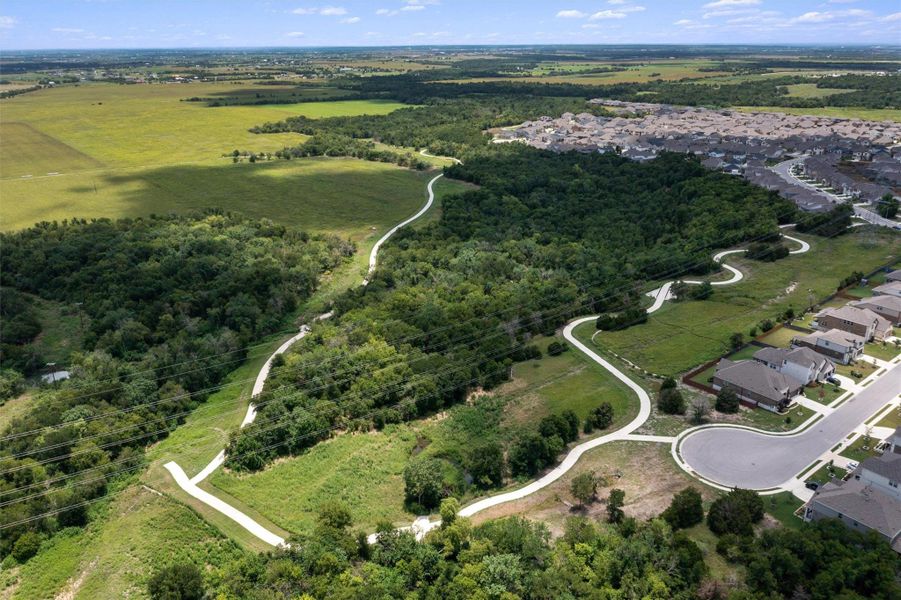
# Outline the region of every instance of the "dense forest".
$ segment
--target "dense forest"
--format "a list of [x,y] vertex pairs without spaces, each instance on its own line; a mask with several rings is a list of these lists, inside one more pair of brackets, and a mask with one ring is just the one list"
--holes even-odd
[[[347,598],[549,600],[567,599],[728,600],[759,600],[783,598],[821,600],[870,598],[888,600],[901,596],[901,563],[888,545],[874,534],[866,536],[850,530],[837,521],[823,521],[796,529],[784,528],[737,532],[722,531],[715,547],[721,561],[747,571],[745,586],[719,578],[707,567],[702,549],[682,530],[705,520],[699,493],[689,488],[677,494],[661,518],[640,522],[609,509],[607,523],[580,516],[568,518],[562,536],[552,541],[546,525],[513,516],[476,525],[455,516],[456,502],[447,500],[442,506],[443,524],[418,543],[412,533],[395,531],[388,523],[379,528],[378,540],[370,546],[364,533],[354,529],[349,509],[337,502],[320,506],[317,526],[312,535],[290,539],[291,546],[265,555],[246,555],[205,571],[192,564],[174,564],[157,571],[148,583],[152,599],[217,597],[222,599],[281,600],[291,598],[343,599]],[[706,524],[717,529],[724,515],[730,523],[759,521],[760,514],[752,514],[762,503],[755,493],[737,489],[711,505]]]
[[694,157],[668,154],[643,165],[614,155],[555,154],[517,145],[491,149],[446,171],[450,176],[480,185],[477,190],[445,198],[440,220],[425,229],[400,231],[384,253],[368,286],[348,291],[335,302],[336,318],[314,326],[312,334],[295,345],[272,371],[260,403],[257,422],[232,435],[226,464],[234,469],[257,470],[277,456],[299,452],[335,429],[364,430],[425,415],[463,400],[471,389],[492,387],[508,378],[510,362],[534,356],[528,342],[535,334],[550,334],[573,316],[592,311],[621,311],[637,305],[641,284],[689,272],[704,273],[717,267],[710,259],[712,249],[775,234],[777,223],[792,219],[795,206],[772,193],[702,167]]
[[[141,448],[165,435],[247,356],[247,346],[284,327],[287,316],[315,290],[320,274],[353,253],[352,245],[332,237],[312,236],[263,221],[253,221],[235,215],[213,212],[189,217],[156,217],[122,220],[80,220],[39,224],[26,230],[0,236],[4,252],[0,280],[3,286],[4,332],[10,324],[17,335],[3,337],[3,365],[29,370],[35,365],[29,343],[40,331],[27,294],[66,304],[79,303],[87,316],[84,347],[72,355],[69,366],[73,378],[34,395],[27,411],[0,433],[0,523],[22,523],[3,532],[0,555],[8,555],[25,533],[27,541],[65,526],[85,524],[87,517],[86,501],[102,496],[114,477],[141,464]],[[66,507],[56,515],[30,519]]]

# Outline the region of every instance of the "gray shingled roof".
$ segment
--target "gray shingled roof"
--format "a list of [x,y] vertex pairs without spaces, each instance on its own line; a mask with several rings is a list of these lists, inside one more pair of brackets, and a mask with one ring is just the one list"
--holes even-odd
[[[868,305],[872,305],[889,309],[895,311],[901,311],[901,297],[889,295],[881,295],[851,302],[856,307],[867,307]],[[901,287],[901,281],[897,284]]]
[[858,344],[862,345],[865,341],[863,337],[852,333],[836,329],[832,329],[825,331],[817,331],[811,334],[797,338],[809,343],[816,344],[816,339],[824,339],[850,348],[854,344]]
[[868,326],[872,324],[874,320],[879,320],[883,321],[887,324],[883,318],[872,311],[868,309],[851,306],[846,306],[848,305],[835,308],[828,308],[821,311],[817,316],[822,316],[826,315],[833,316],[837,318],[861,325]]
[[726,382],[755,393],[779,403],[784,397],[787,391],[800,389],[803,384],[792,377],[781,373],[753,360],[733,361],[723,358],[717,365],[715,376]]
[[804,347],[790,349],[767,347],[755,352],[753,358],[764,362],[781,365],[783,361],[800,365],[806,368],[814,367],[818,370],[822,368],[828,359],[808,348]]
[[865,481],[852,478],[847,481],[838,483],[829,482],[817,491],[810,501],[812,505],[820,504],[875,530],[892,540],[901,530],[901,502],[874,488]]
[[888,453],[881,456],[868,458],[861,463],[860,468],[874,472],[896,482],[901,482],[901,454]]

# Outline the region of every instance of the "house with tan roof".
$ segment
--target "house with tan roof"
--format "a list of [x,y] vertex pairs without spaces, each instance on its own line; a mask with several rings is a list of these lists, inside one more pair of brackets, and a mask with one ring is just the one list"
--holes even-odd
[[887,282],[901,282],[901,269],[898,269],[886,274],[885,278]]
[[838,329],[861,336],[867,341],[876,340],[880,341],[891,335],[893,331],[891,323],[868,308],[859,308],[847,305],[835,308],[827,308],[819,312],[813,322],[814,327],[820,329]]
[[901,297],[901,281],[891,281],[876,287],[872,289],[874,296],[888,295],[897,297]]

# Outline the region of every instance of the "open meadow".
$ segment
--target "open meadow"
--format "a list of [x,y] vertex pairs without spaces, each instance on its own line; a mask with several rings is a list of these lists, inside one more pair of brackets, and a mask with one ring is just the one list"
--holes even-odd
[[650,317],[647,323],[612,332],[603,332],[594,337],[600,347],[617,353],[651,371],[667,375],[674,375],[722,355],[728,348],[729,336],[737,331],[747,336],[750,329],[764,318],[773,319],[790,306],[797,310],[805,308],[811,299],[819,300],[834,292],[840,279],[854,271],[867,272],[898,259],[901,248],[901,240],[891,232],[862,227],[836,238],[826,239],[814,236],[801,236],[811,244],[811,252],[769,263],[730,257],[728,262],[742,271],[746,278],[738,284],[716,288],[710,300],[667,303]]

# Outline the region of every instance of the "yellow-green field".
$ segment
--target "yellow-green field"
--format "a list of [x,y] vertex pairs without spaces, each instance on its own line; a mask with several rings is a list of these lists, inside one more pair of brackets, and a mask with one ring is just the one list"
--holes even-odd
[[[528,76],[517,76],[494,78],[449,80],[451,82],[498,81],[510,81],[552,83],[571,83],[589,85],[604,85],[622,83],[639,83],[657,80],[676,80],[686,78],[699,78],[722,75],[722,72],[712,72],[698,71],[702,67],[710,67],[713,63],[709,61],[663,61],[635,66],[628,66],[626,71],[599,73],[579,73],[587,69],[608,66],[615,66],[615,63],[579,63],[571,65],[562,65],[549,64],[541,65]],[[573,71],[564,75],[546,75],[546,73],[553,70]]]
[[[0,132],[5,150],[0,161],[0,177],[5,178],[30,174],[36,176],[52,172],[64,173],[93,166],[128,167],[192,163],[211,160],[235,149],[269,153],[304,139],[296,134],[254,135],[247,130],[252,126],[301,114],[315,117],[367,114],[385,114],[403,106],[398,103],[373,100],[255,106],[227,106],[211,108],[200,102],[183,102],[183,98],[248,93],[256,89],[269,93],[271,88],[202,83],[138,85],[91,84],[47,89],[3,100]],[[20,143],[35,144],[35,132],[52,138],[44,141],[50,154],[34,164],[32,152],[18,153]],[[92,165],[73,162],[73,152],[85,155],[100,164]],[[51,158],[56,154],[62,155],[58,163]]]

